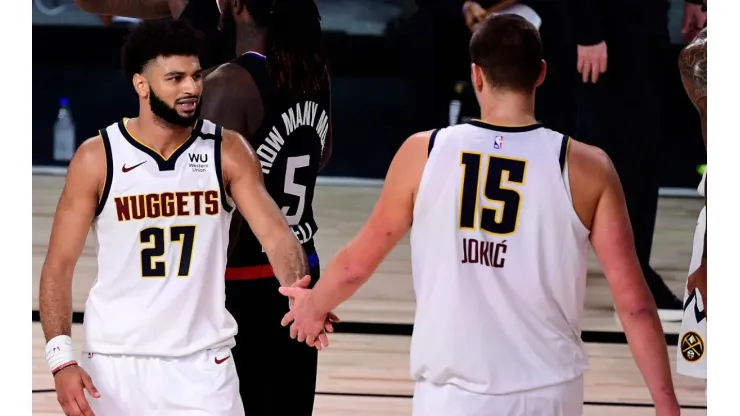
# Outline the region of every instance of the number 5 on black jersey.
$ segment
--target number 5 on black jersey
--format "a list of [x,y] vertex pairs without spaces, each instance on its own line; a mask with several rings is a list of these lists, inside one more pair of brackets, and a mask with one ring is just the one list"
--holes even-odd
[[[506,187],[506,183],[524,185],[527,161],[489,155],[482,196],[485,200],[501,202],[503,206],[499,209],[482,206],[479,210],[479,196],[482,153],[463,152],[461,156],[461,164],[464,168],[461,190],[459,228],[474,230],[480,229],[494,235],[509,235],[514,233],[517,229],[521,200],[521,196],[514,188]],[[507,177],[505,182],[503,172],[507,172]],[[480,210],[480,224],[477,223]]]
[[[165,229],[157,227],[152,227],[141,230],[140,234],[140,243],[149,246],[141,250],[141,273],[143,278],[162,278],[166,277],[166,271],[167,267],[165,261],[156,259],[165,255]],[[169,228],[171,242],[180,242],[181,246],[180,259],[177,277],[188,277],[192,259],[192,254],[195,238],[196,225],[189,226],[173,226]]]

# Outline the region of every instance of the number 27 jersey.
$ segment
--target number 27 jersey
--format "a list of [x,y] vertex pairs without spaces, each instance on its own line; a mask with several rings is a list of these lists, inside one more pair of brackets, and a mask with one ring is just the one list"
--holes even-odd
[[85,352],[109,354],[168,356],[185,356],[205,349],[233,346],[237,325],[225,307],[224,273],[233,203],[224,190],[221,167],[221,127],[206,120],[198,121],[190,137],[166,159],[130,134],[125,119],[101,131],[107,162],[106,181],[94,225],[98,246],[98,274],[85,305]]

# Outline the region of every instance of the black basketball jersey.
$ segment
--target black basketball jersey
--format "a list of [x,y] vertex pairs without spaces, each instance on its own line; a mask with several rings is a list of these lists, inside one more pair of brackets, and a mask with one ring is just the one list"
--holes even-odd
[[[261,166],[266,189],[282,211],[297,238],[309,255],[315,251],[313,238],[318,229],[312,209],[315,185],[329,126],[330,93],[328,84],[313,96],[304,96],[296,99],[278,89],[268,74],[265,57],[257,53],[248,52],[232,61],[250,73],[261,95],[264,109],[263,121],[254,135],[249,137],[250,144],[255,151]],[[267,264],[268,260],[260,243],[245,222],[241,228],[227,267],[240,267]]]

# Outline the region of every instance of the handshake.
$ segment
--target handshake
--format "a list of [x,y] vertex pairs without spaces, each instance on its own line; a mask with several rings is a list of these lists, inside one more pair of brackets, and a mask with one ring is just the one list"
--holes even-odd
[[312,299],[312,290],[308,288],[310,281],[310,276],[305,276],[289,287],[280,287],[279,292],[283,295],[289,298],[290,311],[286,313],[281,321],[281,326],[286,326],[290,325],[290,335],[292,339],[296,339],[300,342],[305,342],[310,346],[314,347],[321,350],[329,345],[327,334],[334,332],[333,323],[338,323],[340,320],[334,313],[318,311]]

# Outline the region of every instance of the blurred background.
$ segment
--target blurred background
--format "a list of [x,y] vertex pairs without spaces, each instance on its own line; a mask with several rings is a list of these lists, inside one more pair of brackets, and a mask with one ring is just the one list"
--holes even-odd
[[[332,159],[322,175],[364,178],[382,178],[399,144],[412,132],[453,124],[478,115],[473,96],[466,84],[469,76],[467,44],[470,34],[458,2],[438,0],[315,0],[321,12],[332,70],[334,149]],[[701,177],[696,171],[706,162],[698,115],[685,95],[678,73],[677,58],[688,37],[681,32],[685,11],[685,0],[602,0],[594,3],[624,3],[620,19],[594,18],[588,26],[582,20],[597,11],[584,9],[585,0],[522,0],[542,17],[541,31],[550,72],[538,98],[537,116],[550,127],[580,139],[582,135],[599,135],[598,129],[584,129],[605,113],[620,114],[624,127],[619,137],[585,138],[594,144],[602,140],[624,140],[629,152],[642,153],[644,120],[632,123],[631,111],[637,119],[662,119],[659,129],[649,128],[657,146],[656,174],[661,188],[695,189]],[[65,151],[54,151],[54,139],[72,132],[76,145],[123,116],[136,116],[137,102],[132,88],[119,71],[119,49],[131,20],[98,16],[81,11],[72,0],[33,0],[33,166],[66,166]],[[652,59],[650,74],[638,81],[622,80],[624,89],[636,89],[603,109],[594,104],[587,89],[596,89],[614,68],[626,67],[640,73],[644,59]],[[610,65],[600,81],[584,84],[577,70],[578,44],[598,42],[595,32],[607,39]],[[665,30],[665,54],[654,55],[646,49],[633,56],[623,51],[661,37]],[[642,84],[659,84],[660,105],[645,109]],[[57,124],[61,102],[69,107],[74,128]],[[611,91],[601,91],[601,100],[610,101]],[[614,10],[598,12],[614,16]],[[591,33],[583,33],[584,27],[590,27]]]

